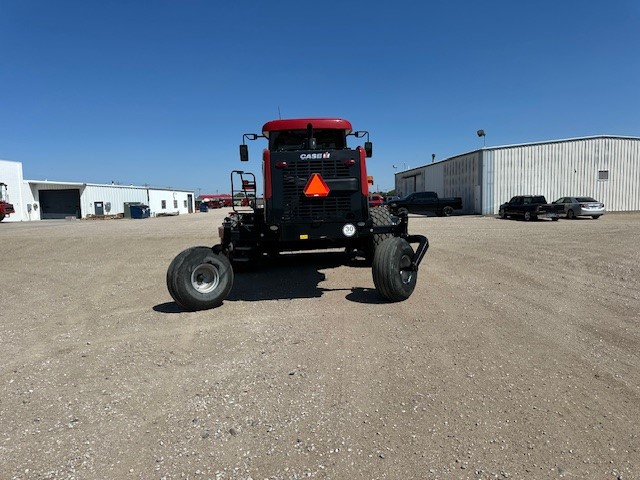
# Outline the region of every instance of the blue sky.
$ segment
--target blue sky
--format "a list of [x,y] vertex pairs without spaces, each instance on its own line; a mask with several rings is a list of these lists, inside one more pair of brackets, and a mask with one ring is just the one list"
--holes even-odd
[[277,118],[324,117],[348,118],[357,130],[369,130],[375,153],[367,166],[380,190],[393,188],[393,164],[402,169],[429,163],[433,152],[442,159],[483,146],[475,131],[485,129],[487,146],[604,134],[640,136],[640,4],[635,0],[596,2],[545,0],[522,2],[501,0],[473,1],[264,1],[217,2],[206,0],[0,0],[0,159],[22,161],[25,178],[176,187],[207,193],[229,192],[229,171],[240,168],[260,173],[263,139],[250,144],[251,162],[241,165],[237,152],[243,133],[259,133],[264,122]]

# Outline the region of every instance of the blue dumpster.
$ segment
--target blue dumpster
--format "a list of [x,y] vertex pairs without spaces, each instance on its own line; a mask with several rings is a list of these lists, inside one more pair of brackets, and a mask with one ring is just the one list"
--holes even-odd
[[199,208],[200,212],[208,212],[208,207],[207,203],[203,202],[201,202]]
[[130,206],[131,216],[132,219],[138,219],[149,218],[150,214],[150,210],[148,206],[144,205],[140,204],[142,205],[132,205]]

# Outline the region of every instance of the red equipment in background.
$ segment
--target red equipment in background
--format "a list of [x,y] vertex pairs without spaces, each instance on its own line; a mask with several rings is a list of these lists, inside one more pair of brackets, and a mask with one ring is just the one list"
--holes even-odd
[[0,221],[4,220],[5,216],[7,216],[15,212],[13,204],[8,202],[7,190],[7,186],[4,182],[0,182]]

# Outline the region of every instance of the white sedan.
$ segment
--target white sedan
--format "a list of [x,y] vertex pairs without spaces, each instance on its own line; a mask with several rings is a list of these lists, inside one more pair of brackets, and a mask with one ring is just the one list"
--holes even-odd
[[585,197],[562,197],[552,203],[556,204],[560,204],[564,206],[564,215],[569,219],[573,219],[579,216],[590,216],[594,219],[597,219],[605,213],[605,207],[603,203],[599,202],[593,198],[584,196]]

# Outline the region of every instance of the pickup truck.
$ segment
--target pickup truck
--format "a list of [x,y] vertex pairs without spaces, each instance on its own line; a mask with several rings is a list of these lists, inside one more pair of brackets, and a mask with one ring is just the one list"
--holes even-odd
[[426,214],[430,212],[436,213],[439,216],[449,216],[457,209],[462,209],[462,201],[461,197],[439,198],[437,192],[429,191],[423,192],[415,192],[399,199],[385,202],[385,204],[392,213],[396,213],[401,209],[406,209],[409,213]]
[[549,204],[544,196],[540,195],[522,195],[520,196],[514,196],[511,200],[499,206],[499,214],[500,218],[505,219],[511,217],[522,217],[525,221],[534,220],[541,217],[551,218],[552,221],[557,221],[564,208],[562,205],[553,204]]

